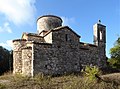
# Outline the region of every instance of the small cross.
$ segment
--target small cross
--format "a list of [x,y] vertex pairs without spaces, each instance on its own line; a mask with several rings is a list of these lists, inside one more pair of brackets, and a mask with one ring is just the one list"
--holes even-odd
[[101,22],[101,20],[98,20],[99,25]]

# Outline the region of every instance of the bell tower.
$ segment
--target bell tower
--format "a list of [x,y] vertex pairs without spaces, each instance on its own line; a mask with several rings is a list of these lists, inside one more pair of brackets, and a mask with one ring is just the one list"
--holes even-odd
[[99,67],[105,67],[106,65],[106,26],[100,23],[102,22],[99,20],[98,23],[97,23],[93,26],[94,34],[94,43],[97,47],[98,45],[98,63]]
[[94,32],[94,43],[95,45],[100,46],[101,44],[101,43],[105,45],[106,45],[106,26],[102,25],[100,20],[99,19],[98,23],[97,23],[93,26]]

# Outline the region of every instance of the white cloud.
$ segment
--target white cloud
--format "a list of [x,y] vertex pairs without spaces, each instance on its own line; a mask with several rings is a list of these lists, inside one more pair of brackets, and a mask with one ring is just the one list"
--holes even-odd
[[73,23],[75,23],[75,18],[62,17],[61,17],[63,21],[63,25],[65,25],[69,26]]
[[17,25],[21,24],[28,23],[30,24],[34,19],[35,9],[36,11],[35,6],[36,5],[34,5],[36,0],[0,0],[0,13],[4,14],[8,20],[13,22],[13,23]]
[[12,40],[7,40],[7,41],[3,43],[4,42],[0,43],[0,47],[1,46],[9,50],[11,50],[13,46],[12,44]]
[[9,23],[7,22],[6,22],[2,25],[4,26],[0,26],[0,33],[5,32],[12,33],[12,30]]

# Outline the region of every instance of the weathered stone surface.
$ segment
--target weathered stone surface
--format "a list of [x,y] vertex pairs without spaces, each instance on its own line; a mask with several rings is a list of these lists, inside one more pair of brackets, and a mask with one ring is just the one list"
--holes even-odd
[[[45,29],[42,32],[40,28],[41,33],[37,34],[31,33],[23,34],[22,39],[16,40],[13,41],[14,48],[13,51],[13,55],[14,61],[13,66],[14,68],[13,73],[20,73],[24,75],[31,76],[33,76],[39,73],[54,75],[67,73],[78,72],[81,70],[82,66],[84,67],[86,65],[95,65],[99,67],[105,67],[106,65],[106,61],[105,48],[106,44],[105,37],[105,26],[98,24],[97,24],[94,30],[95,31],[94,35],[95,37],[94,44],[83,43],[78,40],[80,40],[80,36],[67,26],[62,26],[60,25],[59,27],[53,26],[55,28],[50,29],[48,28],[46,32],[46,29]],[[56,17],[55,16],[55,20],[59,21],[56,23],[62,24],[58,22],[61,20],[60,19]],[[52,19],[48,17],[44,19],[47,20]],[[52,20],[54,20],[54,16],[53,15]],[[49,23],[48,25],[53,25]],[[46,24],[44,23],[46,25],[48,24],[46,22]],[[45,28],[46,28],[48,26],[45,26]],[[96,30],[100,30],[101,31],[98,31]],[[53,21],[54,23],[56,22],[54,21]],[[52,21],[47,21],[50,22]],[[99,25],[100,25],[100,29],[99,26]],[[44,28],[44,27],[40,27],[43,28]],[[102,29],[104,30],[103,32]],[[101,32],[102,30],[102,33],[99,32]]]
[[44,30],[50,30],[56,28],[60,26],[62,26],[62,19],[60,17],[52,15],[46,15],[39,17],[37,20],[37,29],[39,33]]
[[14,59],[13,57],[14,61],[13,59],[13,64],[14,72],[13,70],[14,75],[16,73],[22,73],[22,49],[26,44],[26,40],[22,39],[17,39],[19,40],[14,40],[13,43],[14,47],[13,48],[13,55]]
[[33,65],[32,67],[33,62],[32,57],[32,47],[25,47],[27,48],[23,48],[22,51],[22,74],[24,75],[31,76],[33,71]]
[[28,41],[32,41],[41,42],[45,42],[43,37],[37,34],[33,33],[24,33],[23,32],[22,39],[26,39]]

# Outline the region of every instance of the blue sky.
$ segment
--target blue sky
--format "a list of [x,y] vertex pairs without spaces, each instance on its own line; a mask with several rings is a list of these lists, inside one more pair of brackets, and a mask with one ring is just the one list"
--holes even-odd
[[81,40],[82,42],[93,43],[93,25],[98,22],[99,19],[103,22],[101,23],[107,26],[106,32],[107,32],[107,43],[106,53],[108,57],[109,55],[109,49],[114,46],[113,45],[115,41],[120,35],[120,0],[0,0],[0,45],[10,50],[11,48],[12,43],[10,42],[14,39],[18,39],[21,38],[23,32],[32,32],[36,33],[37,32],[36,27],[36,19],[40,16],[45,15],[47,14],[60,16],[64,21],[63,25],[67,25],[71,28],[77,33],[81,36]]

